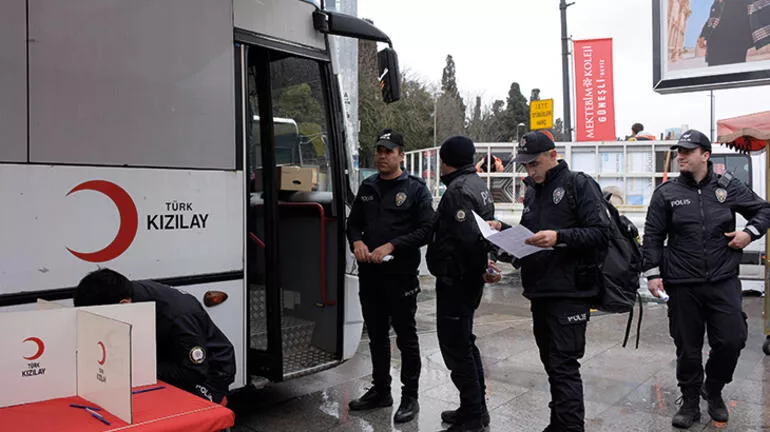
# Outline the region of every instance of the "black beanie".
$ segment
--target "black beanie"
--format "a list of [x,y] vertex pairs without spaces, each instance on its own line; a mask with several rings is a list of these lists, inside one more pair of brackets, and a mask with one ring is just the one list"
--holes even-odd
[[446,139],[442,144],[440,150],[440,157],[443,162],[450,166],[457,168],[473,164],[475,152],[475,147],[473,141],[469,138],[465,136],[453,136]]

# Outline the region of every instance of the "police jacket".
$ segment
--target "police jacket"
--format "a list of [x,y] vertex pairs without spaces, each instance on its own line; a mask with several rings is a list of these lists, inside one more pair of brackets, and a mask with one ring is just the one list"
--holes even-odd
[[234,349],[227,337],[220,331],[198,301],[191,295],[153,281],[132,281],[132,302],[154,301],[156,310],[156,330],[157,372],[158,378],[182,389],[210,400],[218,402],[227,394],[229,384],[233,382],[236,371]]
[[548,171],[542,184],[536,184],[529,176],[523,180],[528,189],[525,194],[521,225],[536,233],[543,230],[555,230],[557,234],[557,245],[551,250],[545,250],[525,257],[519,260],[524,295],[529,299],[556,297],[579,298],[590,298],[599,295],[598,251],[607,247],[609,239],[609,220],[605,212],[600,191],[592,179],[581,173],[572,173],[565,161],[559,161],[558,165]]
[[393,260],[379,264],[359,263],[359,273],[362,277],[385,274],[392,275],[417,275],[421,257],[419,248],[429,241],[433,215],[432,198],[423,179],[404,173],[393,180],[382,180],[378,174],[370,176],[362,182],[352,207],[348,220],[347,235],[352,250],[354,241],[362,240],[371,251],[384,244],[390,242],[394,247]]
[[[737,275],[742,252],[728,247],[730,240],[724,233],[735,231],[735,212],[742,214],[748,221],[744,230],[751,235],[752,240],[758,239],[770,226],[770,203],[759,198],[740,180],[731,176],[722,177],[715,174],[709,161],[707,177],[697,184],[691,173],[681,173],[679,177],[662,184],[654,191],[647,214],[643,243],[643,270],[649,279],[661,276],[665,283],[698,283],[721,280]],[[668,245],[664,248],[666,237]]]
[[488,264],[488,246],[481,235],[472,212],[474,211],[485,220],[494,220],[494,203],[484,180],[479,177],[473,165],[469,165],[440,178],[447,187],[438,206],[435,220],[433,237],[428,246],[426,257],[429,270],[434,276],[462,282],[478,288],[483,287],[483,276]]

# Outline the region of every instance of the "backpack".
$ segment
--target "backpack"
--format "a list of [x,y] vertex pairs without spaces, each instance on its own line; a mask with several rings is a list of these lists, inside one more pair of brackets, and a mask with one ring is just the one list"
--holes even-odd
[[[624,348],[627,343],[633,318],[634,303],[639,299],[639,318],[637,327],[636,348],[638,348],[643,308],[639,294],[642,259],[641,249],[638,239],[639,233],[635,225],[618,211],[610,202],[611,194],[603,195],[602,202],[610,220],[610,238],[606,250],[597,251],[597,266],[601,274],[598,281],[600,292],[594,307],[601,311],[609,313],[629,313],[623,345]],[[571,172],[565,183],[565,193],[569,206],[573,211],[577,209],[575,182],[576,176],[582,176],[601,193],[600,187],[594,179],[581,172]]]

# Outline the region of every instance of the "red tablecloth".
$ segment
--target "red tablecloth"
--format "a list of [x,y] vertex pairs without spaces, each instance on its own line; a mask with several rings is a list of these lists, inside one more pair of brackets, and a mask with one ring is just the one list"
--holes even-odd
[[231,410],[159,381],[157,385],[166,385],[163,389],[133,395],[133,424],[129,424],[104,411],[99,412],[112,424],[109,426],[99,421],[86,411],[82,409],[70,407],[70,403],[88,405],[94,405],[77,396],[9,407],[0,409],[0,431],[17,431],[63,432],[76,431],[80,432],[133,431],[151,432],[172,431],[218,431],[234,425],[235,415]]

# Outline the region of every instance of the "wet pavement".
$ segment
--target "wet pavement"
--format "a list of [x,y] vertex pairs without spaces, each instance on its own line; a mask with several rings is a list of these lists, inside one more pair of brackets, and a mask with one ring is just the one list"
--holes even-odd
[[[364,412],[349,412],[348,403],[370,388],[371,370],[367,339],[363,340],[355,357],[337,368],[262,389],[234,395],[231,406],[236,413],[235,432],[328,431],[438,431],[444,428],[439,417],[441,411],[456,408],[459,404],[458,394],[441,357],[435,331],[435,295],[432,278],[424,276],[418,306],[418,325],[423,363],[420,385],[420,414],[412,422],[394,425],[392,419],[400,399],[399,382],[400,355],[393,340],[392,368],[394,407]],[[665,304],[646,303],[639,349],[621,347],[627,314],[593,315],[588,327],[586,354],[581,362],[586,404],[586,431],[672,431],[671,418],[678,408],[676,401],[679,395],[675,377],[675,355],[673,343],[669,336]],[[487,403],[492,418],[488,431],[514,431],[541,432],[548,422],[548,385],[531,331],[529,302],[522,297],[517,272],[504,268],[506,276],[499,284],[487,287],[476,317],[475,333],[484,364],[487,387]],[[749,317],[749,338],[732,381],[722,392],[730,412],[729,423],[714,423],[708,417],[705,400],[701,402],[701,421],[689,429],[693,431],[770,431],[770,357],[763,355],[762,309],[764,298],[744,297],[744,309]],[[635,339],[636,319],[630,340]]]

